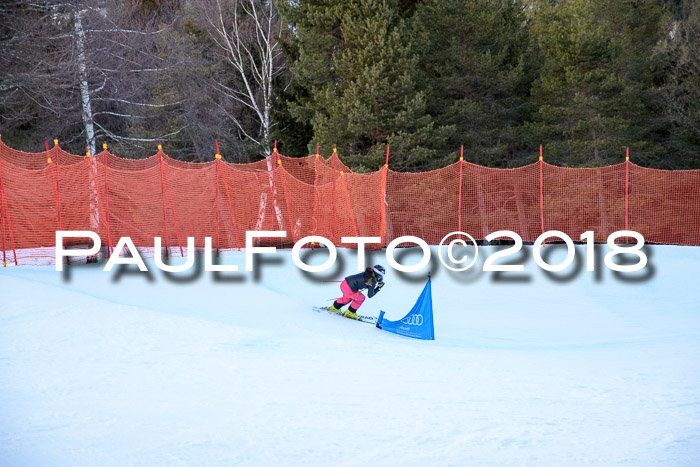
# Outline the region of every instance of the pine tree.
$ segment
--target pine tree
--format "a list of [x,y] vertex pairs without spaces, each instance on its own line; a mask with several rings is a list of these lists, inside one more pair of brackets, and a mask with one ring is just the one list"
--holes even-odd
[[692,0],[683,0],[680,5],[678,18],[668,29],[668,33],[660,48],[660,55],[664,61],[665,81],[663,86],[664,108],[672,126],[668,143],[669,153],[676,156],[668,163],[673,163],[676,168],[695,169],[700,168],[700,159],[696,156],[700,150],[700,10]]
[[533,20],[533,31],[540,53],[541,67],[539,76],[532,88],[533,103],[538,108],[529,127],[532,139],[543,142],[550,162],[566,165],[605,165],[622,161],[625,147],[629,146],[637,156],[651,162],[661,157],[662,147],[654,142],[654,115],[658,110],[650,65],[654,46],[659,38],[663,11],[656,0],[642,0],[635,2],[609,2],[605,0],[570,0],[553,4],[545,0],[537,2]]
[[418,7],[416,26],[423,34],[426,46],[421,58],[421,65],[432,90],[429,110],[441,124],[456,125],[457,130],[446,149],[451,153],[463,143],[467,159],[491,166],[506,166],[517,163],[513,157],[521,147],[518,128],[527,116],[525,104],[528,95],[532,72],[527,62],[529,46],[529,28],[521,2],[509,0],[445,0],[438,2],[425,2]]
[[283,11],[297,36],[298,56],[293,67],[296,85],[304,89],[308,97],[290,108],[292,113],[300,122],[309,122],[315,134],[309,148],[319,144],[327,150],[336,145],[341,156],[345,156],[347,163],[357,170],[374,170],[381,166],[387,143],[391,145],[392,168],[402,170],[418,170],[433,167],[442,147],[454,131],[454,127],[436,124],[427,110],[428,100],[418,81],[418,55],[409,20],[401,17],[396,0],[356,0],[345,2],[333,2],[314,0],[297,2]]

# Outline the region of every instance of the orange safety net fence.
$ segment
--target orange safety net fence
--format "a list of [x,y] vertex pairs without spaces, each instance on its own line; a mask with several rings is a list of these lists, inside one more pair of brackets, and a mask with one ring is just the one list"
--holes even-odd
[[[268,159],[248,164],[229,164],[218,158],[208,163],[187,163],[170,158],[162,151],[143,159],[123,159],[105,150],[91,157],[79,156],[63,151],[57,144],[43,153],[25,153],[0,144],[0,253],[4,264],[52,264],[55,260],[55,231],[60,230],[88,230],[98,233],[103,243],[102,255],[110,254],[120,238],[129,236],[139,248],[153,248],[155,237],[161,237],[165,255],[182,255],[191,236],[199,249],[209,236],[216,250],[245,248],[246,231],[285,230],[286,238],[260,239],[259,244],[289,247],[302,238],[313,235],[325,237],[338,246],[354,247],[353,243],[343,243],[341,237],[380,237],[380,241],[367,248],[381,248],[400,236],[411,235],[437,245],[448,232],[463,231],[479,240],[498,230],[515,231],[526,242],[534,242],[543,231],[560,230],[577,242],[585,231],[594,231],[595,242],[604,242],[612,232],[628,229],[640,232],[648,243],[700,245],[700,171],[675,171],[648,169],[627,162],[607,167],[578,169],[555,167],[542,161],[512,170],[482,167],[462,160],[444,168],[422,173],[400,173],[386,167],[369,174],[354,173],[333,153],[328,159],[317,154],[302,158],[284,157],[276,151]],[[66,240],[66,245],[84,245],[85,240]]]

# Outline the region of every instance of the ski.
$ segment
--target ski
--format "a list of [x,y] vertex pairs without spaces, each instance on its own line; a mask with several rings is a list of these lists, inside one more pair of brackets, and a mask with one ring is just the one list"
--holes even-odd
[[[345,318],[353,321],[358,321],[364,323],[376,325],[377,317],[358,315],[360,319],[354,320],[356,319]],[[326,312],[329,314],[344,318],[343,314],[336,313],[322,307],[312,307],[313,310],[319,312]]]

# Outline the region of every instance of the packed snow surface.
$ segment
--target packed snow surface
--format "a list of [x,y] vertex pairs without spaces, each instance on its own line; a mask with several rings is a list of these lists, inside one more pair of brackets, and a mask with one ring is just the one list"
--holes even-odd
[[[338,280],[357,271],[356,251],[339,250],[337,265],[327,273],[304,273],[292,263],[290,250],[260,256],[255,272],[245,272],[245,252],[222,253],[221,263],[240,265],[241,272],[204,272],[202,259],[188,272],[167,274],[149,264],[149,274],[130,266],[103,272],[104,264],[71,266],[61,273],[52,266],[0,267],[0,466],[241,465],[700,465],[700,247],[646,246],[649,264],[639,273],[613,273],[601,262],[607,246],[597,246],[596,271],[587,272],[585,247],[577,246],[575,263],[560,273],[545,273],[533,262],[530,246],[510,260],[524,264],[524,272],[483,272],[483,260],[495,247],[481,247],[478,263],[466,273],[450,272],[435,259],[423,271],[402,275],[388,267],[383,251],[368,253],[367,263],[387,265],[386,288],[363,305],[361,313],[400,320],[413,305],[431,270],[436,341],[419,341],[394,335],[369,325],[310,310],[340,295]],[[563,245],[547,245],[545,255],[552,265],[564,259]],[[406,249],[396,256],[405,264],[418,263],[420,250]],[[304,253],[309,264],[325,262],[326,250]]]

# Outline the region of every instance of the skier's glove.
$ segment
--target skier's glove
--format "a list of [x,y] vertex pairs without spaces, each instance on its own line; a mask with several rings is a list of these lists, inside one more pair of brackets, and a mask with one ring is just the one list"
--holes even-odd
[[378,282],[376,287],[375,289],[375,293],[380,291],[384,285],[385,285],[383,281],[382,282]]

